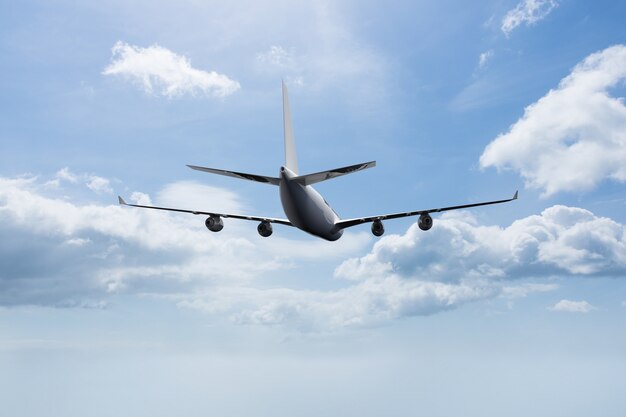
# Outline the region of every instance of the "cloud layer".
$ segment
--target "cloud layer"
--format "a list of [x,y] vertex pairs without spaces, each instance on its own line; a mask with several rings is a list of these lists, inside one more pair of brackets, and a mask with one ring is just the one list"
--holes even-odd
[[411,279],[456,283],[469,279],[489,279],[496,280],[567,275],[583,275],[622,276],[626,271],[626,227],[610,219],[596,216],[584,209],[557,205],[544,210],[541,214],[527,217],[516,221],[506,228],[478,225],[473,217],[466,214],[444,216],[436,221],[431,233],[424,233],[414,223],[403,236],[393,235],[384,238],[374,245],[372,252],[363,257],[350,259],[337,268],[336,273],[341,278],[361,280],[376,276],[393,275]]
[[516,7],[508,12],[503,19],[501,25],[501,30],[508,36],[514,29],[523,24],[531,25],[545,18],[552,10],[558,6],[558,2],[555,0],[522,0]]
[[[591,276],[623,276],[626,271],[626,227],[577,207],[554,206],[537,215],[518,220],[506,228],[480,225],[466,212],[441,217],[430,232],[421,232],[414,223],[403,235],[388,235],[376,243],[369,254],[355,257],[371,239],[365,234],[348,233],[337,243],[307,239],[299,241],[282,238],[279,229],[269,240],[258,237],[249,223],[232,221],[220,234],[210,234],[196,217],[92,203],[75,203],[72,198],[57,195],[70,193],[66,185],[86,190],[76,178],[89,178],[64,168],[55,178],[66,178],[55,187],[35,177],[0,178],[0,255],[3,268],[0,274],[0,305],[32,304],[65,307],[104,307],[112,294],[147,294],[167,298],[181,306],[231,318],[235,323],[286,326],[303,330],[323,331],[349,326],[370,326],[409,316],[434,314],[472,302],[497,297],[521,297],[533,292],[555,290],[554,284],[535,282],[547,277],[568,275]],[[186,181],[168,185],[157,195],[158,202],[180,201],[182,195],[198,196],[190,205],[247,213],[240,199],[231,192]],[[295,277],[303,274],[309,262],[319,263],[321,259],[336,266],[334,284],[328,287],[330,276],[306,277],[311,287],[293,287]],[[133,193],[132,200],[149,204],[150,200],[146,194]],[[210,196],[210,203],[201,196]]]
[[156,44],[146,48],[130,45],[124,42],[119,41],[113,46],[111,63],[104,70],[102,74],[120,76],[134,82],[148,94],[159,94],[171,98],[186,96],[209,96],[222,97],[230,95],[240,88],[239,83],[222,74],[213,71],[209,72],[193,68],[188,59]]
[[611,97],[608,91],[626,80],[626,45],[617,45],[591,55],[578,64],[569,75],[560,82],[559,86],[525,109],[524,115],[505,133],[500,135],[486,147],[480,159],[481,167],[493,167],[518,171],[525,178],[527,187],[539,189],[547,196],[563,191],[590,190],[605,178],[626,182],[626,108],[622,98]]
[[[202,218],[121,207],[116,204],[99,204],[83,194],[92,176],[74,173],[68,169],[62,169],[50,181],[31,176],[0,179],[0,261],[3,266],[0,276],[0,305],[30,304],[59,306],[80,305],[87,301],[99,302],[116,293],[141,293],[166,295],[194,293],[206,288],[214,288],[226,285],[244,286],[269,273],[289,270],[294,262],[306,263],[312,255],[338,259],[363,247],[357,235],[331,247],[323,241],[288,241],[280,236],[279,229],[270,240],[257,236],[254,226],[246,222],[226,221],[225,230],[215,235],[205,229]],[[225,212],[245,213],[249,212],[238,196],[229,191],[190,182],[179,182],[168,185],[158,193],[158,202],[162,204],[185,201],[193,208],[209,208]],[[134,192],[130,200],[148,205],[151,199],[145,194]]]

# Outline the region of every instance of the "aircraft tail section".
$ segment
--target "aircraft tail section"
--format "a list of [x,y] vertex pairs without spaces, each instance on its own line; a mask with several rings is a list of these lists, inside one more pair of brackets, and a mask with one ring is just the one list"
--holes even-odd
[[210,168],[192,165],[187,165],[189,168],[200,171],[242,179],[258,182],[275,185],[280,185],[280,178],[259,175],[239,172]]
[[287,88],[283,80],[282,84],[283,106],[284,137],[285,153],[285,166],[290,170],[296,174],[298,174],[298,167],[296,150],[292,124],[291,112],[289,104],[288,93]]
[[303,185],[310,185],[330,179],[377,166],[375,161],[371,161],[369,162],[363,163],[315,173],[298,176],[293,179]]

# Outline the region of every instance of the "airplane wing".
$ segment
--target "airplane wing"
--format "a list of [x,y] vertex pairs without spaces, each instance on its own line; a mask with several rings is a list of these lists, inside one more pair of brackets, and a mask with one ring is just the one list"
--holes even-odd
[[177,212],[188,213],[198,215],[218,216],[224,218],[231,218],[255,221],[265,221],[271,223],[275,223],[290,226],[294,226],[286,219],[282,219],[267,217],[252,216],[211,212],[200,211],[181,209],[152,206],[129,204],[120,196],[117,197],[120,205],[143,208]]
[[189,168],[200,171],[221,175],[242,179],[275,185],[280,185],[280,179],[275,177],[264,176],[253,174],[244,173],[211,168],[204,167],[192,165],[187,165]]
[[438,208],[422,210],[374,216],[342,220],[336,223],[336,225],[339,229],[343,229],[364,223],[371,222],[378,220],[383,220],[399,218],[446,211],[482,206],[503,203],[512,201],[518,199],[518,191],[516,191],[513,197],[509,199],[485,202]]
[[298,176],[294,178],[294,181],[306,186],[330,179],[334,178],[376,166],[376,161],[369,161],[371,162],[362,163],[353,165],[315,173]]

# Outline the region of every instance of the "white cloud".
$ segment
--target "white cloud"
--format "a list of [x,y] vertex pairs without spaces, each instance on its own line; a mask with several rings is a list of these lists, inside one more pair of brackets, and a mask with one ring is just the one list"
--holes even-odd
[[551,310],[561,312],[586,313],[587,313],[596,308],[586,301],[572,301],[563,299],[550,308]]
[[73,238],[65,241],[64,243],[68,245],[79,246],[83,246],[88,244],[91,243],[90,239],[78,238]]
[[[372,99],[377,101],[386,94],[385,78],[389,77],[392,60],[386,59],[382,53],[369,45],[357,36],[358,32],[353,30],[352,23],[336,3],[323,1],[298,4],[295,8],[283,7],[283,14],[292,18],[289,26],[296,24],[298,29],[287,45],[274,43],[275,36],[271,37],[272,41],[263,45],[255,55],[257,69],[261,72],[270,74],[274,77],[281,77],[290,85],[306,86],[309,90],[314,90],[332,88],[334,92],[338,88],[345,89],[348,97],[352,96],[355,103],[369,103]],[[272,30],[278,31],[278,39],[283,38],[283,31],[293,32],[289,27],[277,27]],[[263,6],[263,10],[255,9],[256,14],[267,14],[267,8]]]
[[599,217],[584,209],[562,206],[554,206],[545,210],[539,215],[530,216],[516,221],[506,228],[478,225],[473,217],[466,214],[447,215],[435,220],[432,232],[423,232],[414,224],[402,235],[390,235],[377,242],[369,254],[345,261],[335,271],[336,277],[354,280],[365,280],[376,277],[393,275],[411,279],[454,283],[465,282],[469,279],[489,279],[497,282],[517,278],[534,278],[564,275],[581,275],[623,276],[626,271],[626,227],[607,218]]
[[102,177],[96,176],[94,175],[89,177],[86,186],[93,191],[97,193],[103,193],[112,194],[113,192],[112,187],[111,189],[109,180]]
[[502,20],[501,29],[507,36],[516,28],[522,24],[531,25],[545,18],[552,10],[558,6],[558,2],[555,0],[522,0],[516,7],[508,12]]
[[493,50],[489,50],[480,54],[479,59],[479,69],[481,69],[485,68],[488,62],[494,55],[494,51]]
[[65,167],[57,172],[56,175],[56,179],[61,180],[67,181],[71,183],[75,183],[78,181],[78,177],[73,173],[70,171],[68,167]]
[[113,190],[110,185],[110,180],[93,174],[80,173],[80,174],[71,171],[68,167],[65,167],[57,172],[54,179],[49,181],[45,184],[47,188],[56,188],[60,187],[62,182],[73,184],[82,183],[92,191],[98,194],[112,194]]
[[463,304],[495,296],[499,291],[497,286],[487,284],[483,285],[450,284],[434,282],[410,281],[394,276],[371,279],[339,290],[331,291],[296,290],[284,288],[276,289],[230,288],[199,295],[195,298],[185,300],[179,303],[183,306],[198,309],[212,313],[223,311],[230,311],[235,322],[244,324],[282,325],[306,331],[313,330],[332,330],[344,327],[359,327],[377,325],[396,319],[419,315],[428,315],[455,308]]
[[560,287],[556,284],[527,283],[523,284],[514,286],[507,286],[502,288],[502,292],[504,296],[511,298],[526,298],[529,294],[537,292],[548,292],[557,290]]
[[[0,177],[0,234],[5,238],[16,235],[9,247],[0,248],[3,267],[0,285],[8,289],[0,299],[0,304],[20,303],[57,304],[69,298],[105,296],[108,291],[142,289],[148,292],[159,292],[164,288],[172,287],[173,282],[188,282],[188,286],[203,280],[226,279],[245,279],[262,270],[276,268],[275,259],[266,260],[255,254],[254,246],[250,241],[233,236],[228,230],[231,225],[227,224],[226,231],[218,237],[212,235],[204,228],[202,220],[194,216],[173,216],[158,212],[129,209],[115,205],[77,204],[45,195],[45,190],[34,177],[13,179]],[[213,193],[212,198],[219,199],[219,193]]]
[[[437,219],[431,232],[422,232],[414,225],[403,235],[389,235],[378,241],[368,255],[356,257],[370,240],[363,234],[348,233],[338,242],[286,239],[278,226],[271,239],[260,238],[250,223],[227,220],[225,230],[215,235],[203,228],[203,218],[109,205],[79,204],[57,198],[58,191],[49,192],[44,181],[34,177],[0,178],[0,241],[10,241],[10,245],[0,245],[0,305],[35,304],[65,307],[106,306],[110,293],[144,294],[172,299],[182,307],[198,309],[242,324],[277,325],[308,331],[325,331],[350,326],[371,326],[406,317],[447,311],[468,303],[498,297],[511,299],[557,289],[553,283],[527,282],[555,275],[602,275],[623,276],[626,271],[626,239],[624,226],[579,208],[556,206],[545,210],[541,215],[524,218],[505,228],[479,225],[468,213],[458,213]],[[157,194],[156,203],[179,202],[184,197],[189,206],[249,213],[239,196],[229,191],[190,182],[169,184]],[[330,263],[343,261],[336,269],[334,282],[329,286],[330,276],[316,276],[307,287],[293,285],[311,265],[318,265],[321,259]],[[151,199],[145,193],[132,193],[133,201],[149,203]],[[79,174],[71,174],[78,179],[75,187],[82,187]]]
[[[274,236],[266,240],[256,235],[255,225],[246,222],[225,220],[225,230],[214,235],[204,228],[202,217],[166,213],[122,207],[117,205],[77,204],[67,199],[59,199],[57,191],[48,194],[45,182],[31,176],[16,178],[0,178],[0,241],[11,242],[10,245],[0,245],[0,262],[3,266],[0,276],[0,305],[22,304],[65,305],[67,300],[102,299],[112,292],[159,294],[184,294],[189,297],[202,289],[246,285],[265,275],[293,269],[293,262],[307,265],[312,256],[338,259],[363,248],[363,235],[350,236],[334,245],[322,241],[290,240],[280,236],[282,228],[277,227]],[[181,195],[190,208],[200,207],[244,214],[248,211],[239,198],[229,191],[188,182],[168,184],[158,195],[157,203],[161,204],[177,200],[177,205],[181,204]],[[149,204],[149,196],[134,192],[131,200]],[[78,179],[82,175],[71,174]]]
[[196,299],[183,301],[184,306],[210,311],[235,310],[234,320],[243,323],[296,325],[304,329],[371,325],[414,315],[426,315],[456,308],[467,303],[498,297],[510,299],[528,296],[532,293],[558,290],[557,284],[527,281],[570,275],[602,275],[623,276],[626,271],[626,228],[622,225],[579,208],[555,206],[545,210],[541,215],[524,218],[505,228],[478,225],[473,217],[465,213],[449,215],[437,220],[432,231],[423,233],[415,224],[403,235],[389,235],[377,242],[370,253],[360,257],[348,259],[336,268],[335,276],[351,284],[336,291],[314,291],[239,289],[237,308],[227,303],[234,299],[222,293],[204,294]]
[[170,98],[188,95],[193,96],[201,95],[208,96],[222,97],[232,94],[240,88],[240,84],[227,76],[213,71],[209,72],[193,68],[188,59],[156,44],[147,48],[143,48],[118,41],[112,49],[112,61],[103,71],[103,75],[118,75],[137,83],[147,94],[157,93]]
[[480,159],[481,168],[493,166],[499,169],[511,169],[517,171],[526,179],[526,186],[543,190],[543,195],[548,196],[561,191],[578,191],[591,189],[604,179],[611,179],[622,182],[626,180],[626,111],[623,99],[610,96],[609,89],[618,85],[626,80],[626,45],[617,45],[591,55],[578,64],[569,75],[560,82],[559,86],[525,109],[524,115],[505,133],[500,135],[486,147]]
[[265,52],[261,52],[257,54],[257,61],[264,65],[281,68],[294,69],[296,65],[294,54],[289,52],[282,47],[278,45],[273,45]]
[[291,48],[287,50],[281,46],[277,45],[272,45],[269,49],[263,52],[259,52],[256,56],[257,66],[261,71],[269,73],[275,76],[280,76],[289,86],[301,86],[305,85],[304,79],[305,67],[307,66],[302,64],[307,61],[305,57],[299,56],[295,53],[295,48]]

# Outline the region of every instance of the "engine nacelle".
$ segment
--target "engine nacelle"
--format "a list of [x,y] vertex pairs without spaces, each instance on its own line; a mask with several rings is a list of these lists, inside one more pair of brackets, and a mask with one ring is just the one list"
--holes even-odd
[[273,229],[271,223],[266,221],[262,221],[258,226],[257,229],[258,233],[263,237],[268,237],[272,235],[273,231]]
[[373,234],[374,235],[378,237],[382,236],[383,235],[385,231],[384,226],[381,220],[376,220],[372,222],[371,230]]
[[205,225],[210,231],[214,232],[218,232],[222,230],[224,226],[222,218],[219,216],[211,216],[206,219],[205,224]]
[[421,230],[425,231],[430,230],[433,224],[433,220],[431,216],[427,213],[423,213],[425,214],[421,214],[418,220],[418,225]]

